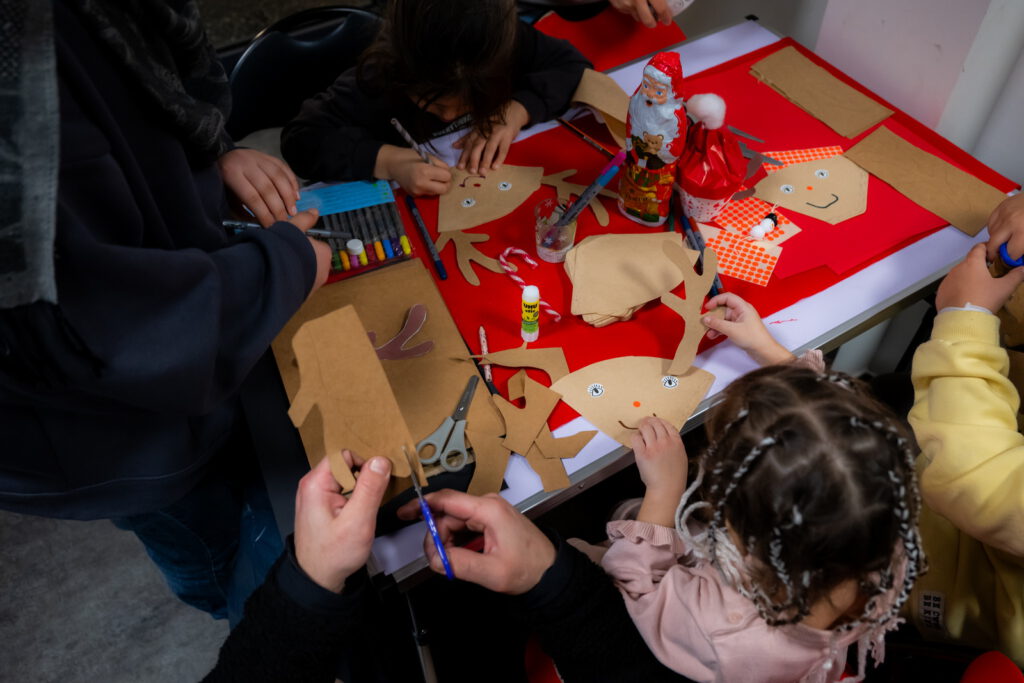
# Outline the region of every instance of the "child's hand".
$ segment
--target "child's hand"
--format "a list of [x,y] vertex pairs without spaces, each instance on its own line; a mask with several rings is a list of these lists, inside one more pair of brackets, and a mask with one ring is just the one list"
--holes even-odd
[[529,121],[529,114],[520,102],[511,99],[503,114],[503,122],[494,126],[489,137],[485,138],[474,130],[454,143],[452,147],[463,150],[456,167],[467,170],[471,174],[485,176],[488,171],[499,169],[506,157],[511,144],[520,131]]
[[425,163],[416,151],[410,148],[387,145],[383,145],[379,150],[373,174],[378,178],[395,180],[408,193],[415,196],[445,194],[450,188],[452,176],[449,166],[441,160],[430,155],[431,163]]
[[297,212],[296,203],[299,198],[298,182],[293,172],[285,162],[257,150],[238,148],[221,155],[217,163],[225,185],[236,200],[249,209],[263,227],[268,227],[276,221],[284,221]]
[[637,433],[633,435],[632,442],[637,466],[646,489],[638,520],[673,528],[675,510],[686,486],[687,470],[687,456],[679,433],[671,423],[659,417],[646,417],[640,423]]
[[989,238],[986,251],[988,261],[993,262],[999,259],[999,246],[1007,242],[1007,251],[1011,258],[1017,259],[1024,255],[1024,193],[1020,193],[1001,202],[988,219]]
[[768,331],[755,308],[737,295],[726,292],[716,296],[706,302],[706,307],[710,310],[720,306],[726,309],[724,318],[708,315],[702,319],[703,324],[709,328],[707,335],[711,340],[724,335],[745,351],[756,361],[763,366],[787,362],[795,357],[774,339]]
[[1024,281],[1024,267],[1015,268],[1002,277],[993,278],[987,267],[985,257],[986,248],[984,244],[978,244],[971,249],[964,260],[953,268],[940,284],[936,296],[936,307],[939,311],[948,307],[964,307],[967,302],[984,308],[994,313],[1001,309],[1017,287]]

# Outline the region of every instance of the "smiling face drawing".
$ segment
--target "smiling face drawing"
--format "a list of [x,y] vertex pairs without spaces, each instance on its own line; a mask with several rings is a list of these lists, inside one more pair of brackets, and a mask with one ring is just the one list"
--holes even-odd
[[631,440],[641,420],[649,416],[663,417],[679,429],[706,393],[714,378],[711,374],[697,368],[690,368],[685,374],[678,376],[667,374],[671,359],[633,356],[617,358],[601,361],[572,372],[553,383],[551,388],[562,395],[562,399],[593,425],[627,447],[631,447]]
[[500,218],[513,211],[540,187],[543,168],[503,165],[501,169],[488,172],[488,176],[471,175],[459,169],[453,169],[453,181],[450,190],[439,198],[438,231],[445,232],[469,229]]
[[866,208],[868,173],[841,155],[829,158],[789,165],[768,175],[756,185],[755,196],[761,200],[832,224],[836,224],[864,212]]

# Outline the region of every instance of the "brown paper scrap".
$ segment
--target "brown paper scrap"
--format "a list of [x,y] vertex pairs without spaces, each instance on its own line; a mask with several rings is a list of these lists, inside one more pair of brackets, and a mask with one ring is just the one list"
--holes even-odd
[[570,483],[568,476],[560,459],[553,459],[544,457],[537,445],[533,443],[525,456],[529,465],[540,477],[544,492],[556,491],[568,487]]
[[795,47],[787,46],[754,64],[751,68],[751,73],[797,105],[826,124],[841,135],[850,138],[856,137],[892,114],[891,110],[836,77],[800,53]]
[[[323,451],[308,454],[312,465],[331,453],[332,472],[344,490],[351,490],[356,480],[341,459],[332,456],[346,447],[366,459],[382,454],[391,460],[395,477],[408,477],[411,471],[409,462],[403,454],[403,447],[415,453],[415,444],[377,355],[354,308],[348,306],[304,324],[294,335],[292,343],[298,367],[299,385],[292,399],[289,415],[296,427],[303,426],[315,406],[319,409]],[[425,477],[419,472],[421,482],[426,483]]]
[[524,367],[535,368],[543,371],[547,374],[553,383],[569,373],[567,364],[563,350],[559,347],[527,349],[525,343],[522,347],[493,352],[480,356],[473,356],[484,362],[506,367]]
[[472,445],[476,460],[475,470],[467,491],[471,495],[482,495],[500,491],[511,451],[503,445],[503,435],[498,435],[467,429],[466,433]]
[[883,126],[846,152],[846,156],[870,173],[880,178],[912,201],[937,215],[968,235],[974,236],[983,228],[995,207],[1007,197],[1004,193],[970,174],[919,148]]
[[514,400],[520,397],[525,397],[525,406],[521,409],[497,395],[491,398],[504,419],[506,431],[503,443],[505,447],[514,452],[524,455],[529,450],[561,396],[557,393],[526,376],[525,371],[520,371],[509,380],[509,395]]
[[572,101],[586,105],[599,114],[609,131],[620,147],[624,147],[627,130],[626,125],[629,103],[629,96],[616,81],[606,74],[590,69],[586,69],[573,96]]
[[594,430],[582,431],[569,436],[558,438],[554,437],[549,427],[545,424],[537,438],[535,444],[545,458],[554,459],[566,459],[575,457],[598,432]]

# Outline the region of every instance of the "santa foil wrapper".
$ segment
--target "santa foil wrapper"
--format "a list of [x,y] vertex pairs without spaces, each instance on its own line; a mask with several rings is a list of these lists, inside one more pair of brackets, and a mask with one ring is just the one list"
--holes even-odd
[[688,217],[699,222],[709,222],[723,209],[735,192],[742,187],[746,174],[748,163],[734,134],[722,126],[724,122],[724,102],[716,95],[695,95],[689,102],[688,109],[698,122],[689,128],[685,147],[677,163],[677,181],[681,191],[684,209]]
[[679,54],[672,52],[662,52],[655,55],[644,68],[642,81],[630,100],[627,118],[626,158],[621,172],[619,186],[619,210],[633,221],[650,226],[660,226],[667,217],[676,170],[677,161],[685,146],[687,125],[685,102],[682,96],[682,70]]

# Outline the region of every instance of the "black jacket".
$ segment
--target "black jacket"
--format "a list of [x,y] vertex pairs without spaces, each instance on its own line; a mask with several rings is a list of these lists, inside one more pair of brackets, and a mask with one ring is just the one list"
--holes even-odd
[[[312,180],[335,181],[372,178],[378,150],[384,143],[403,147],[408,145],[389,123],[392,116],[407,123],[419,115],[424,116],[432,138],[447,131],[450,124],[429,114],[419,114],[411,99],[403,95],[397,96],[386,88],[372,93],[366,91],[357,83],[356,69],[352,68],[342,74],[328,90],[306,101],[297,117],[285,127],[282,133],[282,154],[298,175]],[[567,41],[552,38],[521,22],[518,26],[514,59],[513,98],[522,104],[529,114],[531,124],[550,120],[565,110],[589,62]]]
[[225,205],[223,182],[212,159],[198,160],[185,149],[156,107],[146,100],[71,9],[57,1],[55,11],[61,137],[55,258],[59,308],[41,304],[0,311],[0,507],[19,512],[80,519],[117,516],[158,509],[182,497],[199,478],[204,464],[223,442],[235,419],[238,387],[277,333],[304,300],[316,275],[312,246],[299,230],[286,222],[230,240],[220,224]]

